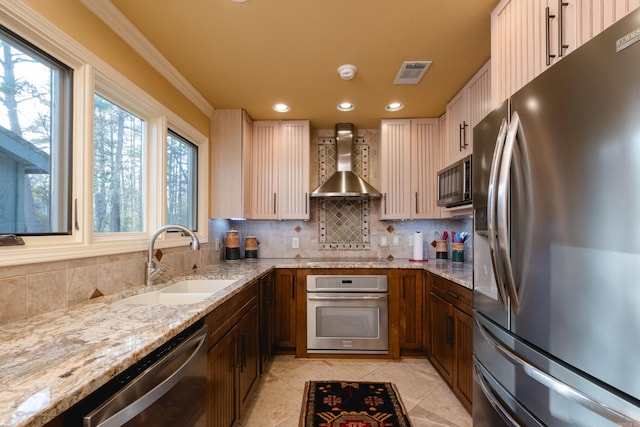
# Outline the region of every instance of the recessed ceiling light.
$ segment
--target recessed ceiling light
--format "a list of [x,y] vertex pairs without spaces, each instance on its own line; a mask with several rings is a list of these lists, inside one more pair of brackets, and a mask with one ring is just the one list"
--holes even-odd
[[337,109],[340,111],[351,111],[355,109],[355,105],[351,103],[347,102],[343,102],[339,104],[338,103]]
[[398,111],[404,108],[404,105],[401,103],[397,102],[393,102],[385,106],[385,110],[388,111],[393,112]]
[[248,1],[246,0],[232,0],[232,2],[241,3]]
[[277,112],[285,113],[290,111],[290,107],[287,105],[282,103],[278,103],[273,106],[273,109]]

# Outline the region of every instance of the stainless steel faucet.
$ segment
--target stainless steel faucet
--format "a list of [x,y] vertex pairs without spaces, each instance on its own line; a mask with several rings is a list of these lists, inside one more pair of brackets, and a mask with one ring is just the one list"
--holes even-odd
[[188,234],[192,239],[190,243],[191,250],[199,250],[200,246],[199,240],[193,231],[181,225],[166,225],[161,227],[152,234],[149,241],[148,250],[148,260],[146,264],[145,275],[145,283],[147,286],[151,286],[157,277],[166,271],[166,267],[158,262],[154,261],[154,244],[159,235],[166,231],[175,229],[180,230],[184,233]]

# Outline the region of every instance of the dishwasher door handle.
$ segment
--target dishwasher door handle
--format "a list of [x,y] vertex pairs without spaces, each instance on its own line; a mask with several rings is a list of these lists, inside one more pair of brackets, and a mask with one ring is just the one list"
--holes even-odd
[[[158,400],[176,385],[188,372],[190,365],[196,358],[200,350],[207,343],[207,328],[205,325],[201,330],[184,343],[190,342],[194,339],[198,341],[195,348],[184,363],[169,376],[157,385],[132,402],[122,402],[117,398],[117,394],[111,398],[103,405],[85,417],[85,427],[119,427],[139,414],[152,404]],[[117,412],[105,419],[101,419],[99,415],[115,411]],[[154,374],[153,368],[148,374]],[[116,406],[125,406],[120,409]],[[135,384],[135,381],[129,384]]]

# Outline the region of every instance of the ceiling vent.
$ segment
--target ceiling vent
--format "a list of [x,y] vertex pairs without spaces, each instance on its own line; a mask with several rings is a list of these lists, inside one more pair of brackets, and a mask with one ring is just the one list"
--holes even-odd
[[432,62],[430,61],[405,61],[402,65],[395,79],[394,84],[418,84],[429,67]]

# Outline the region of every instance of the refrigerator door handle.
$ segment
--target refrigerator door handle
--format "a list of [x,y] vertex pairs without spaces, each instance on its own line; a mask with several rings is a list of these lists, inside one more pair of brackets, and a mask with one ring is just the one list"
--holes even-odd
[[498,245],[496,231],[496,224],[497,220],[496,216],[497,192],[500,164],[501,160],[508,127],[506,118],[503,118],[496,141],[489,178],[487,198],[487,216],[488,238],[490,250],[490,255],[500,303],[504,309],[507,307],[507,295],[502,272],[502,266],[498,257]]
[[475,379],[485,397],[486,397],[490,404],[504,420],[514,427],[520,427],[521,425],[500,402],[499,399],[493,391],[493,389],[486,379],[485,369],[474,360],[473,366]]
[[[500,262],[502,266],[508,294],[511,300],[511,307],[514,314],[518,314],[521,303],[520,296],[523,292],[524,282],[517,288],[511,257],[509,217],[509,203],[515,203],[510,194],[511,174],[511,165],[515,160],[514,169],[518,174],[515,183],[522,186],[528,186],[531,182],[525,138],[520,119],[517,111],[513,113],[505,141],[497,187],[497,234]],[[520,240],[519,254],[521,262],[520,276],[524,277],[527,270],[531,240],[531,218],[523,218],[525,231]],[[531,198],[532,193],[530,188],[517,188],[518,203],[524,202],[525,211],[530,212],[533,205]]]
[[474,322],[478,330],[485,340],[489,344],[493,347],[495,351],[511,362],[515,367],[523,372],[528,376],[540,383],[559,395],[580,405],[610,421],[618,425],[638,425],[640,420],[632,418],[618,411],[603,403],[596,400],[565,383],[559,380],[525,360],[513,351],[503,345],[486,329],[477,316],[474,316]]

